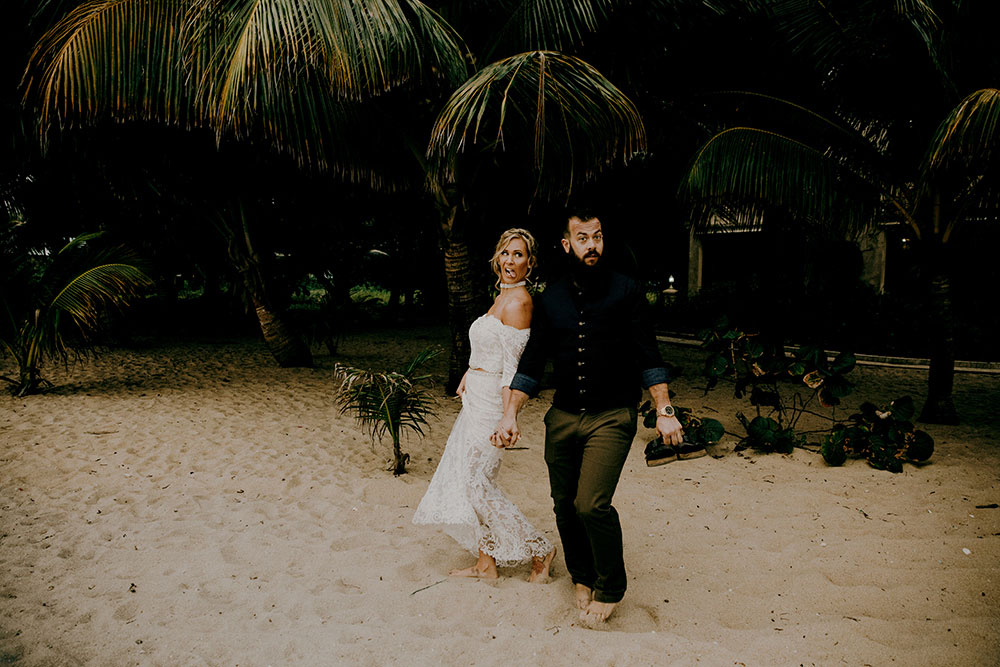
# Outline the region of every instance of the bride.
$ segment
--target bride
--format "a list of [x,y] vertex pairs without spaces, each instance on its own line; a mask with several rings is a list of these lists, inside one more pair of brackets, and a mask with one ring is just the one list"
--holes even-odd
[[469,332],[471,351],[469,368],[457,388],[463,406],[454,424],[438,467],[413,517],[413,524],[439,525],[462,546],[479,557],[473,566],[449,572],[452,577],[498,578],[497,565],[506,566],[532,561],[530,582],[547,580],[555,551],[551,543],[532,526],[521,512],[496,486],[496,478],[502,459],[502,445],[492,437],[509,399],[509,385],[528,339],[533,300],[524,285],[536,262],[536,242],[525,229],[514,228],[503,232],[490,264],[498,278],[499,294],[488,312],[474,321]]

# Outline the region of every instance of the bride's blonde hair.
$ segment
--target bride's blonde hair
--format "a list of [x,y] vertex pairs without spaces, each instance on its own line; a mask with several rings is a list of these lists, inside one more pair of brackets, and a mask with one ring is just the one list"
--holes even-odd
[[513,239],[519,238],[525,243],[528,263],[528,270],[525,276],[526,280],[530,275],[537,263],[536,254],[537,245],[535,240],[531,233],[522,228],[512,228],[503,232],[500,237],[496,246],[495,251],[490,261],[491,267],[497,278],[497,288],[501,281],[500,257],[502,253]]

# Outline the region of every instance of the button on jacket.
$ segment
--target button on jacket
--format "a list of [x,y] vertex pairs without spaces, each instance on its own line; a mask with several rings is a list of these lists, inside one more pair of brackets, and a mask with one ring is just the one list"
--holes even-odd
[[670,381],[669,373],[658,351],[645,294],[635,281],[615,271],[598,269],[596,273],[578,284],[571,274],[553,283],[536,300],[529,340],[509,388],[520,390],[532,396],[537,394],[547,359],[553,358],[555,388],[554,407],[571,412],[596,411],[636,406],[641,394],[640,388]]

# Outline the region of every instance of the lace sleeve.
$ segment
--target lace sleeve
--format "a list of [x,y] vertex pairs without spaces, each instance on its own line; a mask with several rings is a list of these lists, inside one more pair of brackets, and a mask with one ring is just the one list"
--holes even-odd
[[518,367],[518,363],[530,336],[530,329],[517,329],[505,326],[500,337],[501,341],[503,357],[502,362],[501,387],[509,387]]

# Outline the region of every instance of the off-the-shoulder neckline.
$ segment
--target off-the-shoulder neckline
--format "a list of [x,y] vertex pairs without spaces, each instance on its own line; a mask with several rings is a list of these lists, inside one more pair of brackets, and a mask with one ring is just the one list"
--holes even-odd
[[528,327],[521,329],[505,323],[497,317],[491,313],[487,312],[481,317],[486,317],[492,319],[498,323],[502,326],[521,332],[529,332],[531,327]]

